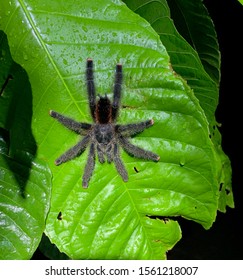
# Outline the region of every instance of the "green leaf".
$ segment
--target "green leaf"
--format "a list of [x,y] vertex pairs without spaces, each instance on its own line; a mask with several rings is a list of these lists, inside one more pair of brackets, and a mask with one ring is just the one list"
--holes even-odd
[[[32,129],[38,147],[37,157],[48,162],[53,174],[53,186],[51,206],[46,223],[46,234],[57,247],[71,258],[78,259],[164,259],[166,253],[180,238],[181,233],[178,222],[169,217],[181,216],[196,221],[208,229],[215,220],[218,203],[218,178],[219,162],[210,138],[207,119],[198,101],[186,83],[171,70],[168,55],[157,34],[146,21],[132,12],[119,0],[85,1],[44,1],[16,0],[10,3],[5,2],[0,4],[1,27],[7,35],[13,59],[22,66],[28,74],[33,96],[33,106]],[[119,123],[129,123],[153,118],[155,122],[154,126],[132,139],[133,143],[159,154],[161,159],[158,163],[133,158],[122,152],[122,157],[129,174],[129,181],[125,184],[118,174],[113,164],[97,164],[88,189],[81,189],[81,178],[87,158],[87,150],[78,158],[58,167],[54,165],[54,160],[61,154],[77,142],[80,137],[67,130],[54,120],[49,117],[48,112],[52,109],[80,121],[91,121],[88,109],[84,75],[86,60],[89,56],[94,59],[97,93],[112,95],[114,69],[117,62],[122,62],[124,69],[123,105],[119,119]],[[61,211],[62,219],[58,218]]]
[[[215,31],[213,27],[212,22],[200,0],[192,1],[183,1],[177,0],[173,1],[169,1],[170,7],[173,7],[172,12],[173,21],[171,18],[169,6],[165,0],[153,1],[145,0],[141,1],[136,0],[124,1],[131,9],[150,22],[155,31],[159,34],[161,40],[170,56],[173,69],[185,79],[193,90],[201,105],[207,117],[210,124],[210,130],[215,123],[215,112],[218,102],[219,64],[219,51]],[[175,22],[177,29],[175,27],[174,22]]]
[[[0,259],[28,259],[32,256],[39,244],[43,231],[45,228],[45,219],[49,209],[50,195],[49,187],[50,183],[50,173],[48,173],[47,168],[43,168],[43,162],[35,160],[31,160],[31,170],[29,170],[29,163],[31,159],[31,155],[24,155],[21,162],[19,162],[0,152],[0,222],[1,226],[0,231],[0,245],[1,249],[0,254]],[[1,137],[0,146],[0,150],[2,149],[4,140]],[[27,181],[26,185],[22,183]]]
[[161,40],[170,56],[173,69],[184,78],[193,90],[200,103],[205,113],[209,123],[210,135],[219,159],[221,161],[218,172],[218,181],[221,186],[220,197],[219,210],[225,212],[227,206],[234,207],[231,178],[232,174],[230,161],[223,151],[221,145],[221,136],[218,129],[219,124],[215,121],[215,112],[218,104],[220,68],[220,56],[216,33],[212,21],[209,16],[208,13],[201,0],[189,1],[191,0],[177,0],[171,1],[161,0],[157,1],[139,0],[124,0],[128,7],[150,22],[155,31],[159,34]]
[[45,221],[50,205],[50,196],[51,176],[50,171],[46,164],[40,161],[34,159],[36,149],[36,145],[31,131],[30,124],[32,113],[32,104],[31,91],[26,72],[17,64],[12,59],[8,46],[6,36],[0,30],[0,61],[4,63],[0,71],[0,80],[2,85],[0,100],[0,206],[0,245],[1,249],[0,254],[0,259],[28,259],[32,256],[40,242],[43,231],[45,228]]
[[31,87],[26,73],[22,67],[13,61],[8,47],[6,35],[0,30],[0,50],[2,54],[0,58],[4,66],[0,71],[0,76],[2,81],[2,85],[0,100],[0,127],[9,132],[8,133],[10,138],[8,154],[13,158],[17,158],[19,153],[23,151],[30,153],[34,156],[36,152],[36,144],[31,131],[32,105],[32,98]]
[[205,6],[204,5],[202,0],[197,0],[193,1],[187,0],[175,0],[171,1],[167,1],[171,12],[171,16],[176,27],[181,36],[188,42],[197,53],[204,68],[210,79],[218,85],[220,80],[220,55],[218,42],[216,33],[212,19],[211,19]]

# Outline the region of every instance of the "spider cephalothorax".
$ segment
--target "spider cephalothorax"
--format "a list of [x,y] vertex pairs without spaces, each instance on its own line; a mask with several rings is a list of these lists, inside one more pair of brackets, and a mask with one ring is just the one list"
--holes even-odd
[[128,179],[128,174],[120,157],[119,146],[121,146],[127,153],[136,157],[155,161],[159,161],[159,156],[151,152],[136,146],[129,142],[128,138],[136,134],[153,125],[153,120],[148,120],[137,123],[122,125],[116,124],[120,104],[122,79],[122,65],[117,63],[116,68],[113,99],[112,101],[105,95],[104,97],[99,96],[98,102],[96,98],[93,71],[93,63],[92,59],[88,59],[87,62],[86,75],[86,79],[90,111],[94,123],[92,124],[78,122],[70,118],[51,110],[49,114],[69,129],[83,136],[84,136],[77,144],[68,150],[55,161],[55,165],[59,165],[78,156],[89,146],[89,153],[82,180],[82,184],[83,188],[87,188],[95,165],[95,155],[97,154],[100,163],[104,163],[106,158],[109,163],[113,161],[117,170],[125,183]]

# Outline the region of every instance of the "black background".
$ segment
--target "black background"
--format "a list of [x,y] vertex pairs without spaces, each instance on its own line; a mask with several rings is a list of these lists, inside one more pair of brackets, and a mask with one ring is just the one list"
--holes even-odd
[[242,204],[243,185],[240,179],[240,175],[243,171],[240,159],[242,152],[242,142],[240,133],[243,125],[242,111],[243,82],[242,57],[243,49],[242,38],[243,16],[243,6],[236,0],[203,0],[214,23],[218,38],[221,55],[221,77],[219,103],[216,114],[217,121],[222,124],[220,130],[222,137],[222,146],[225,153],[229,156],[232,166],[232,181],[235,205],[234,209],[228,208],[226,213],[218,213],[216,221],[210,229],[206,230],[196,223],[182,219],[179,220],[182,230],[182,238],[168,254],[168,259],[217,259],[221,260],[234,259],[243,259],[243,240],[242,219],[241,214],[243,209]]

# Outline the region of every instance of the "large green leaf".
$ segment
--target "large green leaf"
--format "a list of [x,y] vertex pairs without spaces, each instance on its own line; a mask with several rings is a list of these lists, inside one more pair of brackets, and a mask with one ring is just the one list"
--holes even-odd
[[169,1],[167,6],[167,0],[152,1],[146,0],[125,0],[124,2],[134,11],[150,22],[152,26],[159,35],[162,42],[165,46],[170,56],[173,69],[185,79],[193,90],[201,105],[204,111],[209,123],[210,136],[213,142],[221,163],[219,171],[219,181],[221,185],[220,192],[220,197],[219,210],[226,212],[226,206],[234,207],[231,179],[231,166],[230,161],[223,151],[221,145],[221,136],[218,129],[218,124],[215,119],[215,113],[218,103],[219,90],[220,54],[215,30],[211,19],[201,0],[177,0]]
[[40,242],[45,225],[45,221],[50,205],[50,196],[51,176],[50,171],[46,163],[34,159],[36,144],[32,135],[30,125],[32,114],[32,105],[31,90],[26,73],[20,66],[13,62],[8,46],[6,37],[0,30],[0,61],[2,62],[0,72],[1,81],[0,112],[0,226],[0,259],[29,259],[35,251]]
[[[201,0],[192,1],[188,0],[175,0],[167,2],[166,0],[153,1],[145,0],[134,0],[130,1],[124,1],[133,10],[151,23],[151,25],[159,35],[162,42],[165,46],[170,56],[173,69],[185,79],[194,91],[208,119],[210,126],[215,125],[215,112],[218,102],[219,64],[219,51],[215,31],[213,27],[212,22],[207,13],[203,5]],[[177,29],[173,26],[175,21]],[[172,9],[171,13],[169,5]],[[172,12],[173,21],[171,17]]]
[[[171,70],[169,57],[157,34],[147,22],[132,12],[121,1],[51,1],[43,3],[44,1],[16,0],[11,2],[3,1],[0,6],[2,20],[0,28],[7,34],[12,55],[15,61],[27,71],[31,85],[33,97],[33,108],[32,129],[38,147],[37,157],[46,160],[49,164],[53,174],[53,186],[51,208],[47,219],[46,232],[51,241],[71,258],[95,259],[99,258],[114,259],[158,259],[165,258],[165,253],[180,239],[180,229],[178,223],[169,217],[181,216],[196,221],[208,229],[215,219],[218,205],[218,178],[219,162],[210,138],[207,119],[198,101],[186,83]],[[124,67],[123,109],[120,114],[119,123],[128,123],[153,118],[155,122],[154,126],[133,139],[133,143],[158,153],[161,159],[158,163],[135,159],[122,152],[122,158],[129,172],[129,181],[125,184],[118,175],[113,164],[97,164],[88,189],[81,189],[81,177],[87,157],[87,152],[78,158],[58,167],[54,166],[54,160],[62,153],[77,142],[79,137],[65,129],[48,115],[48,111],[52,109],[81,121],[91,121],[88,110],[84,78],[85,62],[88,57],[93,58],[95,63],[95,75],[98,93],[112,95],[113,76],[115,64],[120,61]],[[165,218],[156,220],[155,216],[160,216]],[[58,218],[60,211],[62,219]],[[140,172],[135,172],[134,167]]]
[[[47,172],[48,168],[44,166],[42,162],[33,159],[31,169],[29,171],[29,160],[30,155],[26,155],[23,157],[21,162],[10,158],[1,152],[0,155],[0,226],[0,259],[30,259],[38,246],[45,228],[45,220],[49,208],[50,196],[49,187],[51,183],[50,178],[50,173]],[[23,181],[25,181],[28,173],[28,179],[23,189]],[[3,148],[1,140],[0,152]]]
[[[196,51],[205,71],[209,75],[208,80],[212,79],[218,86],[220,79],[220,55],[218,42],[216,33],[213,22],[209,15],[207,10],[203,3],[203,0],[197,0],[193,1],[187,0],[172,0],[167,2],[171,12],[171,16],[176,27],[179,32],[183,37],[192,47]],[[211,93],[212,97],[218,101],[218,95],[212,92]]]

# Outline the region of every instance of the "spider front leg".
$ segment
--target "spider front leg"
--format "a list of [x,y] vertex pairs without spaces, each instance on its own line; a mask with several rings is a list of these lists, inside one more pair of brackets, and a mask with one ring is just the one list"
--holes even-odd
[[93,143],[90,146],[90,152],[89,150],[88,160],[85,167],[84,174],[82,180],[82,187],[84,188],[88,188],[88,184],[93,172],[95,164],[95,147]]
[[116,117],[117,119],[119,109],[121,96],[122,84],[122,78],[123,80],[122,71],[122,66],[121,64],[117,64],[116,66],[115,81],[114,86],[114,90],[112,106],[112,120],[115,121],[116,121]]
[[86,79],[89,102],[89,105],[92,117],[95,122],[96,99],[95,90],[94,78],[93,71],[93,60],[91,59],[87,59],[86,72]]
[[156,154],[150,151],[145,150],[139,147],[132,144],[125,138],[121,135],[119,137],[119,142],[120,144],[124,149],[126,151],[131,155],[136,156],[134,157],[141,158],[155,161],[159,161],[160,157]]
[[55,164],[58,165],[59,165],[76,157],[82,153],[86,148],[89,142],[91,136],[87,135],[77,144],[68,150],[57,159],[56,158]]
[[87,130],[91,128],[91,124],[85,123],[81,123],[74,120],[59,113],[52,110],[49,111],[50,116],[56,119],[63,125],[69,129],[77,133],[82,134],[80,133],[84,130]]

